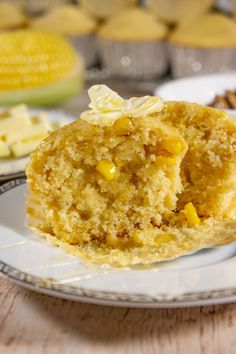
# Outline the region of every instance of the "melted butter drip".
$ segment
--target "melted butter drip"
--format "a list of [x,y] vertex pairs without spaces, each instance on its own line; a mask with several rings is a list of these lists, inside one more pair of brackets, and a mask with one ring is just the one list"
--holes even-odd
[[55,278],[57,279],[49,278],[43,278],[39,284],[36,284],[40,287],[48,286],[54,284],[60,284],[58,285],[68,284],[72,282],[85,280],[100,276],[101,275],[106,275],[116,271],[118,271],[114,269],[111,269],[107,270],[94,272],[82,271],[68,272],[66,273],[62,276]]
[[72,261],[67,261],[66,263],[66,261],[62,263],[55,263],[43,265],[30,267],[31,268],[24,268],[24,271],[39,270],[43,270],[53,268],[60,268],[58,267],[68,266],[76,264],[80,264],[80,262],[79,261],[75,261],[71,262]]
[[167,264],[163,264],[166,262],[161,262],[163,263],[160,263],[156,264],[158,263],[144,264],[139,264],[133,265],[128,268],[131,270],[140,270],[144,271],[149,270],[158,271],[166,265]]
[[0,244],[0,250],[2,249],[6,249],[8,248],[20,246],[24,245],[28,243],[28,241],[17,241],[19,242],[4,244]]
[[54,262],[56,262],[64,261],[69,260],[67,259],[69,258],[64,255],[58,255],[60,256],[55,256],[50,259]]

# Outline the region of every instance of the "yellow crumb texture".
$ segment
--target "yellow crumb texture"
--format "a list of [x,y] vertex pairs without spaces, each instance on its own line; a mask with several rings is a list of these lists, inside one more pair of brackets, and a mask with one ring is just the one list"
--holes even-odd
[[169,102],[159,116],[162,121],[175,127],[182,133],[188,145],[188,149],[181,167],[182,180],[184,185],[184,189],[178,199],[178,208],[183,209],[187,203],[192,202],[201,217],[214,217],[218,219],[227,218],[235,218],[236,212],[236,126],[235,120],[222,111],[208,107],[201,106],[184,102]]
[[[116,133],[115,126],[99,126],[80,120],[59,130],[57,134],[53,134],[32,154],[31,161],[27,169],[28,182],[31,192],[28,203],[28,210],[34,226],[43,231],[51,233],[60,239],[75,244],[91,242],[103,242],[107,239],[119,238],[118,240],[130,242],[129,235],[137,230],[151,228],[161,224],[163,214],[168,214],[176,208],[177,196],[182,190],[180,175],[180,165],[187,148],[183,138],[172,128],[165,125],[154,117],[146,117],[131,120],[130,132],[120,136],[120,128]],[[171,153],[165,149],[166,141],[179,141],[182,149]],[[171,158],[172,164],[168,163]],[[31,206],[37,205],[36,209]]]
[[80,119],[51,134],[31,155],[31,159],[26,171],[29,189],[27,204],[28,224],[40,234],[46,234],[52,242],[86,261],[101,264],[105,263],[120,266],[166,260],[194,252],[202,248],[228,244],[236,239],[236,224],[234,220],[236,213],[236,122],[225,113],[218,110],[184,102],[166,102],[161,112],[135,118],[128,116],[119,118],[111,125],[100,125]]

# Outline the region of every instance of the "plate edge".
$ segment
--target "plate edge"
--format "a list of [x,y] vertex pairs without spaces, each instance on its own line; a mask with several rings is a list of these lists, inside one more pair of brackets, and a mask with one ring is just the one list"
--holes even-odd
[[[217,289],[208,291],[203,291],[192,293],[184,293],[174,296],[168,296],[168,294],[163,293],[157,296],[152,296],[141,293],[132,294],[116,292],[82,288],[71,285],[58,284],[54,279],[46,278],[46,279],[31,275],[9,265],[4,262],[0,261],[0,272],[12,280],[35,289],[35,290],[39,289],[47,291],[51,291],[58,295],[63,294],[81,299],[81,297],[90,300],[91,302],[96,300],[99,301],[126,303],[128,302],[132,303],[155,304],[163,303],[163,305],[174,304],[178,307],[178,303],[182,303],[184,302],[190,306],[192,302],[208,300],[216,301],[225,297],[225,299],[236,296],[236,287],[230,288]],[[0,195],[7,192],[16,187],[26,183],[26,179],[24,178],[12,180],[0,186]]]

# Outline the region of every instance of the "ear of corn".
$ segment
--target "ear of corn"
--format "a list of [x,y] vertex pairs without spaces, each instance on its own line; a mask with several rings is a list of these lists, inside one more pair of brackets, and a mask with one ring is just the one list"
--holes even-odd
[[[62,37],[56,34],[25,30],[20,30],[13,32],[4,32],[0,33],[0,94],[5,94],[14,91],[30,90],[59,82],[72,76],[77,72],[79,67],[80,75],[82,69],[77,56],[74,50],[68,42]],[[0,102],[2,101],[0,96]]]
[[17,31],[15,32],[4,32],[0,34],[0,44],[1,48],[0,55],[0,91],[4,92],[9,90],[30,88],[39,86],[56,81],[69,74],[76,67],[76,56],[74,51],[68,43],[61,37],[55,34],[51,34],[33,31]]

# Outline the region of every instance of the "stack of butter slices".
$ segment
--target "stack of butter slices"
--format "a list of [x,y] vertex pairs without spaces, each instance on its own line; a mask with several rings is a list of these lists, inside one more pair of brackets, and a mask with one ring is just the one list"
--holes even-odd
[[0,113],[0,158],[17,158],[25,156],[32,152],[47,135],[51,131],[55,130],[61,126],[64,122],[52,123],[49,119],[48,114],[44,112],[39,112],[32,114],[29,110],[26,105],[17,105]]

